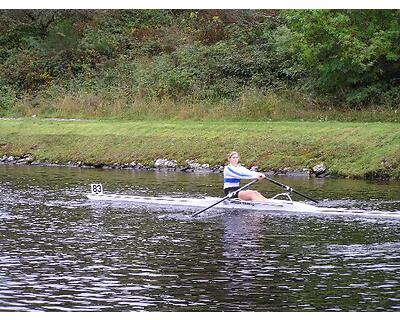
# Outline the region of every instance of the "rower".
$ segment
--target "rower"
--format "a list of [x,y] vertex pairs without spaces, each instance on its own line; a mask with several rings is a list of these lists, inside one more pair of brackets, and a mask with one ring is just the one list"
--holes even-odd
[[[234,192],[240,188],[240,179],[265,179],[265,174],[253,171],[252,171],[239,164],[240,157],[237,151],[233,151],[229,153],[228,158],[229,163],[224,169],[224,190],[225,196],[233,192]],[[238,198],[242,200],[251,201],[266,201],[267,199],[261,194],[257,191],[253,190],[243,190],[238,193],[233,194],[232,198]]]

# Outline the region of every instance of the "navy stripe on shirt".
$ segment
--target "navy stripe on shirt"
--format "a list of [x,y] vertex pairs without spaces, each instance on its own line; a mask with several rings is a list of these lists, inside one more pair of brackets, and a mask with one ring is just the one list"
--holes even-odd
[[234,178],[224,178],[224,183],[240,183],[240,179]]

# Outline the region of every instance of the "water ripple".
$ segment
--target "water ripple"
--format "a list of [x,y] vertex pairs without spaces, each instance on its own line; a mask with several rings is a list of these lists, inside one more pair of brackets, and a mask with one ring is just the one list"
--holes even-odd
[[[140,208],[89,205],[83,195],[92,181],[105,181],[117,192],[128,190],[145,194],[169,193],[170,186],[176,185],[175,194],[207,194],[210,186],[220,184],[214,176],[200,176],[195,179],[189,175],[121,172],[52,168],[1,168],[0,173],[1,202],[0,207],[0,311],[220,311],[400,311],[400,224],[389,219],[292,215],[277,215],[253,213],[210,213],[205,219],[190,219],[185,212],[169,212]],[[361,185],[354,188],[354,196],[361,196],[367,188],[374,188],[375,198],[380,186]],[[383,199],[380,205],[396,207],[399,200]],[[329,193],[329,179],[325,188],[330,198],[334,198],[335,192]],[[371,205],[367,199],[358,199],[358,204]],[[395,193],[389,185],[380,195],[389,190],[391,198]],[[344,199],[348,206],[356,208],[357,203]],[[302,191],[308,184],[294,187]],[[341,192],[336,179],[333,187]],[[133,188],[132,180],[139,186]],[[309,189],[316,193],[317,187]]]

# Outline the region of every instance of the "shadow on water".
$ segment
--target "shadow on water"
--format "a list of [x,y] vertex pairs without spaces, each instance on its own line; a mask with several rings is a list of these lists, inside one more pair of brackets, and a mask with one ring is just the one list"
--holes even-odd
[[[400,220],[389,218],[287,214],[269,214],[254,212],[226,212],[210,211],[204,218],[192,219],[187,211],[164,211],[140,207],[104,205],[91,205],[84,195],[88,192],[90,183],[102,183],[107,192],[140,195],[164,195],[182,197],[221,196],[221,176],[155,172],[134,172],[122,170],[107,170],[0,166],[0,284],[0,311],[22,311],[31,310],[54,311],[236,311],[240,310],[267,311],[400,311]],[[277,177],[280,181],[317,198],[332,207],[365,208],[384,210],[399,210],[399,183],[325,179],[289,178]],[[261,183],[256,186],[263,194],[272,195],[280,190],[272,185]]]

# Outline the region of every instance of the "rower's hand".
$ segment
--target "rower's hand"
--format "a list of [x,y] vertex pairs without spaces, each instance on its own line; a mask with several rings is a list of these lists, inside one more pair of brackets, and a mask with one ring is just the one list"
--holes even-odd
[[259,180],[265,179],[266,178],[265,174],[261,173],[260,173],[257,178]]

